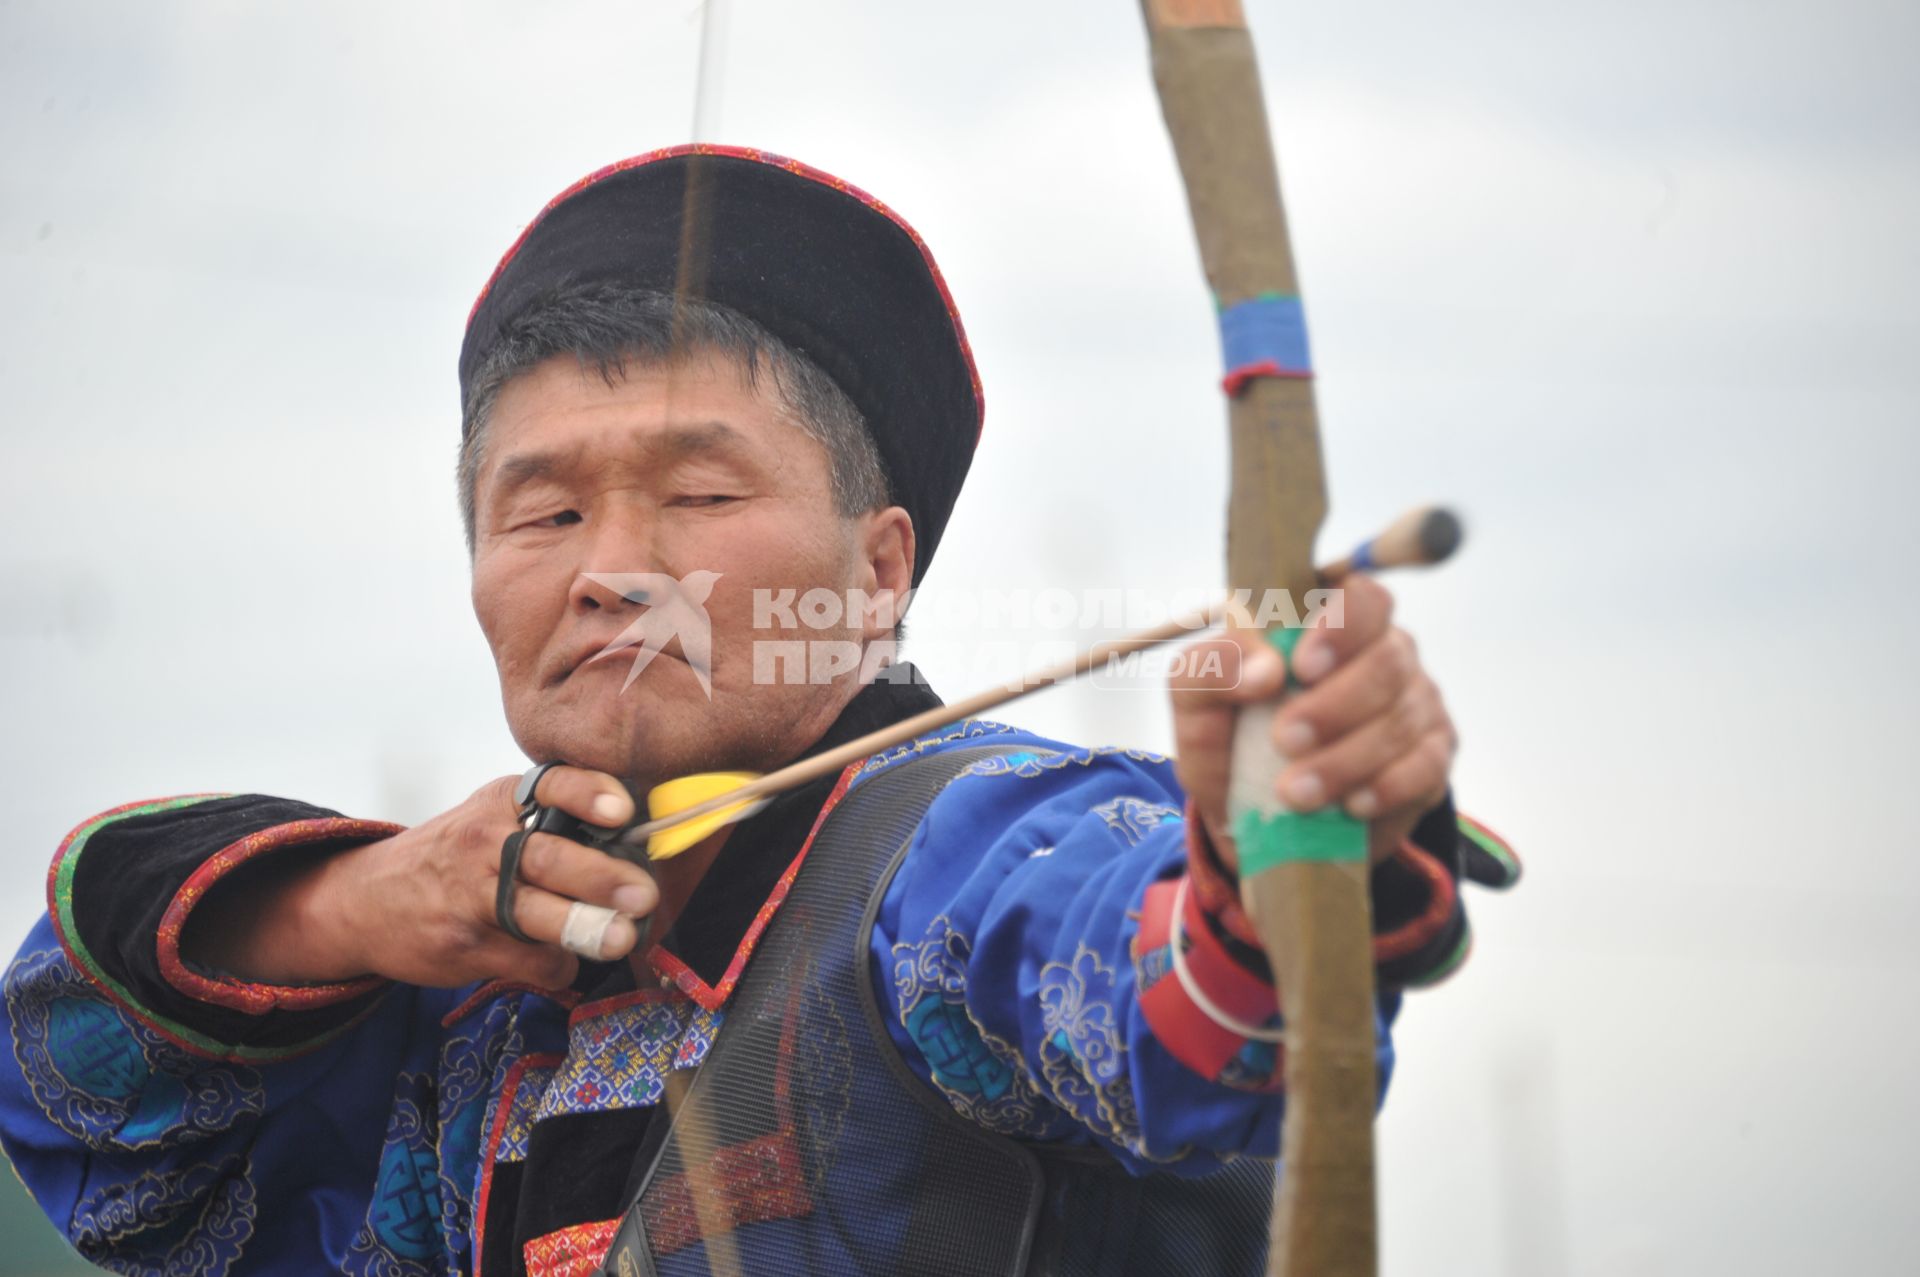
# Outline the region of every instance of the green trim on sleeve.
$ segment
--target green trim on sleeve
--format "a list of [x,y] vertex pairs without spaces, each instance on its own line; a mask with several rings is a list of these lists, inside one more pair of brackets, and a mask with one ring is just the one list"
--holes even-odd
[[1517,855],[1500,840],[1468,817],[1458,816],[1456,821],[1459,831],[1502,866],[1506,874],[1505,882],[1496,885],[1503,887],[1512,885],[1521,875],[1521,866]]
[[203,802],[234,796],[227,793],[205,793],[134,803],[99,814],[75,829],[61,846],[49,873],[48,911],[61,944],[86,977],[110,997],[123,1010],[182,1047],[206,1056],[241,1063],[270,1062],[304,1054],[357,1024],[372,1008],[314,1038],[282,1046],[259,1047],[223,1042],[162,1015],[143,1005],[132,992],[106,972],[83,943],[74,916],[74,881],[79,860],[91,838],[102,829],[121,820],[183,809]]

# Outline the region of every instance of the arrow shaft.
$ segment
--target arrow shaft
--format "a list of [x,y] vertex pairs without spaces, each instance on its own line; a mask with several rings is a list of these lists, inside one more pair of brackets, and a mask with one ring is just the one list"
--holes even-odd
[[[1031,693],[1079,677],[1116,658],[1152,648],[1211,627],[1235,615],[1235,606],[1258,602],[1231,594],[1196,614],[1086,647],[1073,657],[1027,674],[1019,679],[862,736],[832,750],[789,765],[720,794],[627,829],[616,841],[620,844],[642,843],[653,834],[838,772],[847,765],[946,726],[975,717]],[[1411,512],[1344,558],[1317,570],[1320,585],[1335,586],[1363,559],[1371,570],[1431,565],[1443,561],[1459,543],[1458,522],[1449,512],[1423,509]],[[1420,537],[1418,531],[1436,518],[1452,530],[1446,538]]]
[[742,786],[682,810],[632,827],[620,836],[619,843],[642,844],[653,834],[744,801],[750,802],[839,772],[850,764],[945,727],[975,717],[1045,687],[1072,680],[1116,658],[1149,649],[1218,624],[1228,607],[1225,599],[1201,613],[1175,619],[1124,637],[1091,644],[1072,657],[1000,686],[924,712],[772,772]]

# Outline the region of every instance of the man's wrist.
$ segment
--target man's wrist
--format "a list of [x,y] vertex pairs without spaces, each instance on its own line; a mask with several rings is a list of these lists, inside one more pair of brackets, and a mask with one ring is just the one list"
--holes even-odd
[[[1428,942],[1446,926],[1458,909],[1457,888],[1446,864],[1409,837],[1399,840],[1395,853],[1372,865],[1368,885],[1375,901],[1375,962],[1390,963]],[[1238,876],[1226,862],[1190,800],[1187,812],[1187,875],[1194,903],[1226,948],[1248,967],[1265,974],[1267,970],[1262,943],[1241,902]],[[1382,882],[1394,884],[1392,917],[1378,917]],[[1434,809],[1452,822],[1450,797]]]
[[372,974],[358,924],[362,911],[356,906],[369,843],[354,847],[275,855],[244,867],[212,885],[192,911],[179,939],[181,956],[190,963],[250,984],[301,985],[355,980]]

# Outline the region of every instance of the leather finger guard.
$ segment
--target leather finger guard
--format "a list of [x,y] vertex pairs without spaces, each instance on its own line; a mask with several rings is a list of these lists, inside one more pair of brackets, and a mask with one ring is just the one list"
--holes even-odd
[[523,822],[535,811],[538,805],[535,796],[538,784],[547,772],[561,765],[557,761],[538,764],[528,769],[517,782],[513,796],[513,801]]
[[502,845],[496,894],[496,922],[500,929],[516,940],[528,944],[538,943],[520,929],[514,917],[514,899],[518,884],[519,865],[529,831],[522,828],[507,836]]

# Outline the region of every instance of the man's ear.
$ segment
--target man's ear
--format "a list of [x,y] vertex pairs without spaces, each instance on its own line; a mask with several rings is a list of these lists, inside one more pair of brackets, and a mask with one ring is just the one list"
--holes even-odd
[[860,532],[866,590],[874,603],[862,621],[867,640],[891,638],[909,603],[917,547],[910,515],[901,506],[891,506],[862,515]]

